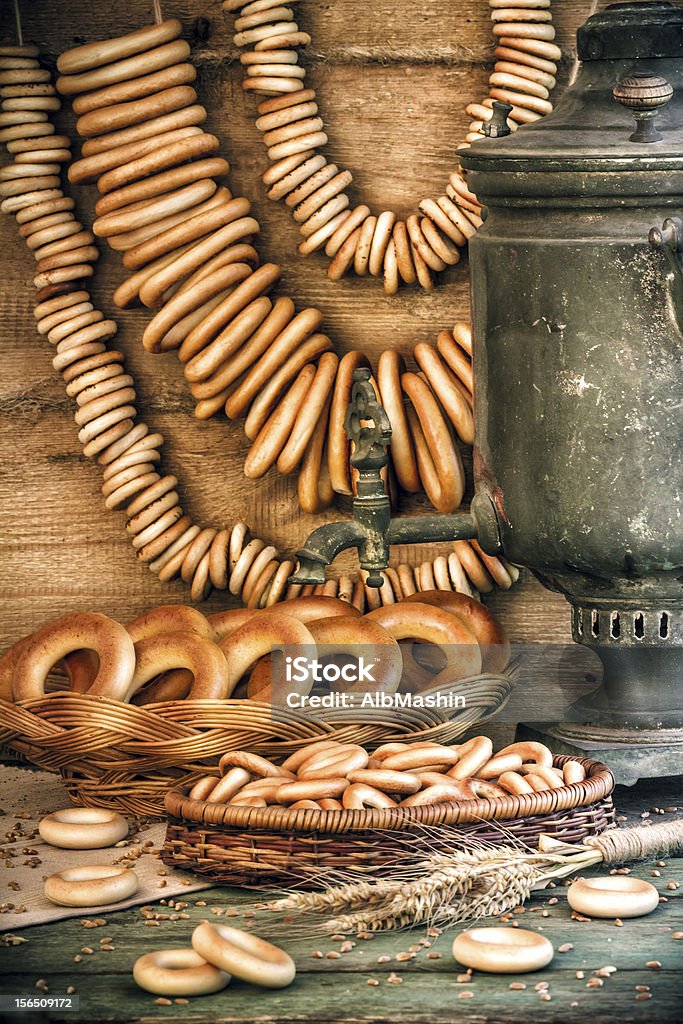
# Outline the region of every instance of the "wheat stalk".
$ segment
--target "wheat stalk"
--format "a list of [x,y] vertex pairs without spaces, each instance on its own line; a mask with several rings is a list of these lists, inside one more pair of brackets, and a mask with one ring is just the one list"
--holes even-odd
[[423,925],[445,927],[486,916],[496,916],[523,903],[535,888],[542,888],[553,879],[575,875],[598,863],[617,863],[649,856],[663,856],[683,850],[683,820],[660,825],[626,830],[612,830],[586,841],[586,845],[570,845],[542,836],[537,854],[515,844],[500,846],[472,839],[447,828],[425,829],[417,835],[401,837],[405,848],[397,854],[396,863],[388,878],[370,880],[359,872],[348,871],[346,880],[340,883],[339,871],[322,880],[323,890],[311,892],[293,892],[267,905],[271,912],[285,912],[291,929],[292,913],[300,915],[308,931],[339,932],[377,931]]

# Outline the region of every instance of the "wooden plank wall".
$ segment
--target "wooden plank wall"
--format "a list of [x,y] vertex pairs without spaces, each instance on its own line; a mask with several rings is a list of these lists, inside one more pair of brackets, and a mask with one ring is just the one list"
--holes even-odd
[[[51,368],[49,347],[37,336],[32,315],[32,261],[10,216],[0,222],[2,261],[0,332],[3,359],[0,386],[0,503],[1,597],[0,648],[58,613],[92,607],[125,619],[156,603],[185,601],[187,592],[183,584],[161,584],[134,556],[124,530],[124,515],[104,510],[98,468],[83,458],[63,385]],[[456,145],[466,130],[465,103],[485,96],[486,70],[492,49],[486,0],[300,0],[298,20],[315,41],[306,60],[310,82],[317,88],[329,138],[328,153],[340,165],[354,170],[353,198],[408,215],[421,197],[443,191]],[[362,346],[375,358],[383,346],[396,345],[405,352],[468,314],[468,261],[446,273],[432,295],[411,288],[387,299],[377,281],[354,278],[334,286],[327,280],[325,258],[296,255],[298,233],[284,206],[267,201],[258,176],[267,163],[253,120],[255,100],[242,94],[230,21],[218,4],[200,0],[162,0],[164,15],[181,17],[201,71],[199,93],[209,111],[208,128],[219,136],[233,166],[232,191],[249,196],[263,228],[260,253],[284,266],[283,288],[299,305],[318,304],[339,352]],[[116,313],[121,327],[117,342],[125,351],[137,382],[138,404],[148,422],[167,436],[166,464],[181,480],[184,506],[199,522],[228,525],[240,517],[287,552],[293,550],[318,522],[350,514],[342,503],[323,517],[304,517],[296,507],[294,482],[273,472],[257,484],[244,479],[240,467],[247,448],[241,427],[220,419],[198,424],[175,358],[145,355],[139,341],[147,314],[138,310]],[[51,64],[59,52],[77,42],[120,34],[151,21],[151,1],[23,0],[24,37],[37,41]],[[515,640],[568,640],[568,609],[563,600],[526,578],[509,594],[499,594],[491,601]],[[575,31],[597,5],[589,0],[554,0],[557,40],[567,54],[560,77],[561,89],[571,73]],[[104,311],[112,311],[111,292],[123,276],[118,256],[103,245],[93,290]],[[86,223],[92,220],[95,192],[93,186],[76,191],[77,207]],[[12,4],[2,0],[0,24],[11,39]],[[414,549],[396,552],[400,558],[415,559],[431,553]],[[64,109],[59,123],[73,135],[73,117]],[[213,611],[226,604],[225,595],[214,595],[208,603]],[[404,512],[427,505],[405,501]]]

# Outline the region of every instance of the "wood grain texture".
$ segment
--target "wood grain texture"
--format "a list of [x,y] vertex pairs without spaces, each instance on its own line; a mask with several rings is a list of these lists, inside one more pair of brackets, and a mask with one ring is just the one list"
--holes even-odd
[[[125,533],[123,514],[104,510],[98,468],[82,457],[69,399],[51,365],[49,347],[37,336],[32,315],[32,261],[9,216],[0,223],[3,262],[0,315],[3,372],[0,384],[0,531],[2,550],[0,648],[60,612],[89,607],[126,619],[153,604],[186,600],[188,590],[180,583],[163,585],[135,558]],[[354,197],[407,214],[421,197],[443,191],[456,145],[466,129],[465,103],[483,96],[487,70],[482,62],[492,50],[487,5],[481,1],[397,0],[326,2],[299,3],[301,27],[311,32],[315,45],[306,62],[329,130],[329,156],[354,172]],[[222,153],[232,161],[232,191],[249,196],[263,228],[259,252],[284,266],[282,290],[299,304],[319,304],[339,352],[361,346],[375,359],[383,346],[396,345],[404,352],[469,314],[467,261],[442,276],[439,288],[430,296],[412,288],[389,300],[377,282],[353,279],[334,286],[327,279],[324,257],[301,258],[294,252],[299,236],[284,206],[267,201],[257,176],[266,168],[265,152],[253,123],[254,100],[242,93],[229,22],[214,3],[164,0],[164,15],[181,17],[200,64],[199,94],[209,111],[208,129],[220,136]],[[274,540],[283,552],[294,550],[317,523],[349,515],[347,502],[316,518],[301,515],[295,499],[295,482],[273,472],[256,484],[242,477],[241,464],[248,447],[240,426],[218,419],[198,424],[176,360],[143,353],[139,340],[148,314],[135,310],[115,313],[120,326],[117,344],[124,349],[136,381],[140,414],[166,437],[165,465],[180,478],[184,508],[202,523],[229,524],[243,517],[255,532]],[[22,4],[25,38],[37,41],[49,61],[74,43],[123,33],[151,19],[151,4],[45,0]],[[515,639],[548,641],[568,638],[568,610],[563,600],[529,580],[491,602]],[[556,0],[557,41],[571,53],[576,28],[590,12],[590,0]],[[111,292],[123,276],[118,255],[103,246],[93,291],[108,316],[112,311]],[[93,186],[74,190],[79,216],[90,224],[96,195]],[[413,561],[436,553],[436,549],[396,551],[396,556]],[[8,29],[13,25],[12,4],[1,0],[0,23]],[[57,120],[74,137],[74,120],[66,105]],[[427,510],[426,502],[405,502],[400,511]],[[418,45],[424,53],[406,64],[405,53]],[[359,47],[372,51],[364,66],[357,65]],[[227,605],[225,595],[212,596],[211,609]],[[560,77],[565,84],[572,62],[566,61]],[[381,53],[396,62],[382,64]]]
[[[6,930],[23,936],[29,942],[3,949],[3,992],[9,995],[41,995],[34,987],[39,978],[45,979],[51,996],[62,997],[70,984],[81,998],[79,1014],[54,1012],[53,1021],[86,1020],[93,1024],[155,1024],[162,1019],[189,1024],[206,1021],[218,1024],[448,1024],[460,1020],[472,1024],[555,1024],[678,1023],[681,1018],[680,976],[683,942],[672,937],[683,929],[683,888],[668,890],[667,882],[683,885],[683,859],[671,857],[654,878],[654,858],[631,866],[632,875],[654,884],[666,901],[651,915],[626,921],[621,929],[608,920],[572,921],[563,886],[533,893],[516,923],[526,929],[541,931],[557,949],[552,963],[540,973],[503,975],[475,972],[468,984],[457,981],[460,968],[450,953],[453,937],[464,925],[430,938],[430,949],[422,948],[412,960],[395,958],[425,936],[424,929],[376,934],[371,941],[359,939],[350,951],[334,958],[312,956],[313,951],[338,952],[342,944],[320,934],[306,934],[299,923],[274,925],[271,915],[261,927],[296,960],[297,977],[290,989],[278,990],[257,989],[235,979],[223,993],[162,1007],[155,1006],[155,997],[138,989],[131,975],[136,958],[153,949],[188,946],[192,930],[203,919],[240,927],[240,914],[266,895],[225,887],[188,894],[182,919],[170,920],[172,909],[162,902],[164,879],[160,879],[159,899],[148,906],[162,916],[151,929],[137,907],[105,915],[106,925],[84,932],[79,918],[21,930],[21,913],[7,913],[3,919]],[[643,781],[632,789],[616,788],[615,804],[631,828],[642,824],[641,812],[653,806],[663,807],[680,802],[680,779]],[[617,969],[600,988],[586,988],[594,972],[609,964]],[[546,1005],[534,987],[540,982],[546,982],[552,1000]],[[650,1000],[639,1001],[636,986],[649,986]],[[112,949],[100,950],[100,938],[110,937]],[[95,951],[74,961],[84,945]],[[387,981],[392,971],[401,977],[400,985]],[[671,814],[651,818],[657,823],[671,820]],[[526,989],[510,991],[510,982],[526,985]],[[223,916],[229,907],[238,913],[226,921]],[[22,894],[11,894],[12,901],[19,906]],[[485,919],[481,925],[497,925],[496,919]],[[660,969],[645,966],[658,960]],[[368,977],[380,984],[369,987]]]

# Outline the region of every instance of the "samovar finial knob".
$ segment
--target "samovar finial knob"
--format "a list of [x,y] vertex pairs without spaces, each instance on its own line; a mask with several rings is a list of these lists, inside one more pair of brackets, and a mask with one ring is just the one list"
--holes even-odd
[[663,137],[654,124],[659,108],[668,103],[673,95],[673,88],[667,80],[646,69],[632,72],[617,83],[613,90],[614,99],[632,111],[636,121],[636,131],[629,136],[629,140],[636,143],[650,143],[661,141]]

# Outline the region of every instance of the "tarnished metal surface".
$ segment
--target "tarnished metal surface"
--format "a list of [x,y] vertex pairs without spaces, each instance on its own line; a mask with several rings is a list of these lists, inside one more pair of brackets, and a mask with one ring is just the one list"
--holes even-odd
[[[681,457],[683,393],[682,275],[676,219],[665,221],[683,210],[683,13],[669,4],[616,4],[591,19],[580,37],[583,54],[591,53],[554,114],[507,137],[479,141],[462,155],[470,186],[487,206],[486,222],[470,243],[476,380],[476,463],[479,487],[492,495],[505,556],[533,569],[544,584],[565,594],[573,605],[574,639],[595,647],[605,666],[604,688],[576,709],[576,719],[638,729],[683,726],[683,463]],[[612,98],[614,85],[643,67],[674,85],[675,98],[657,113],[662,142],[633,143],[633,114]]]

